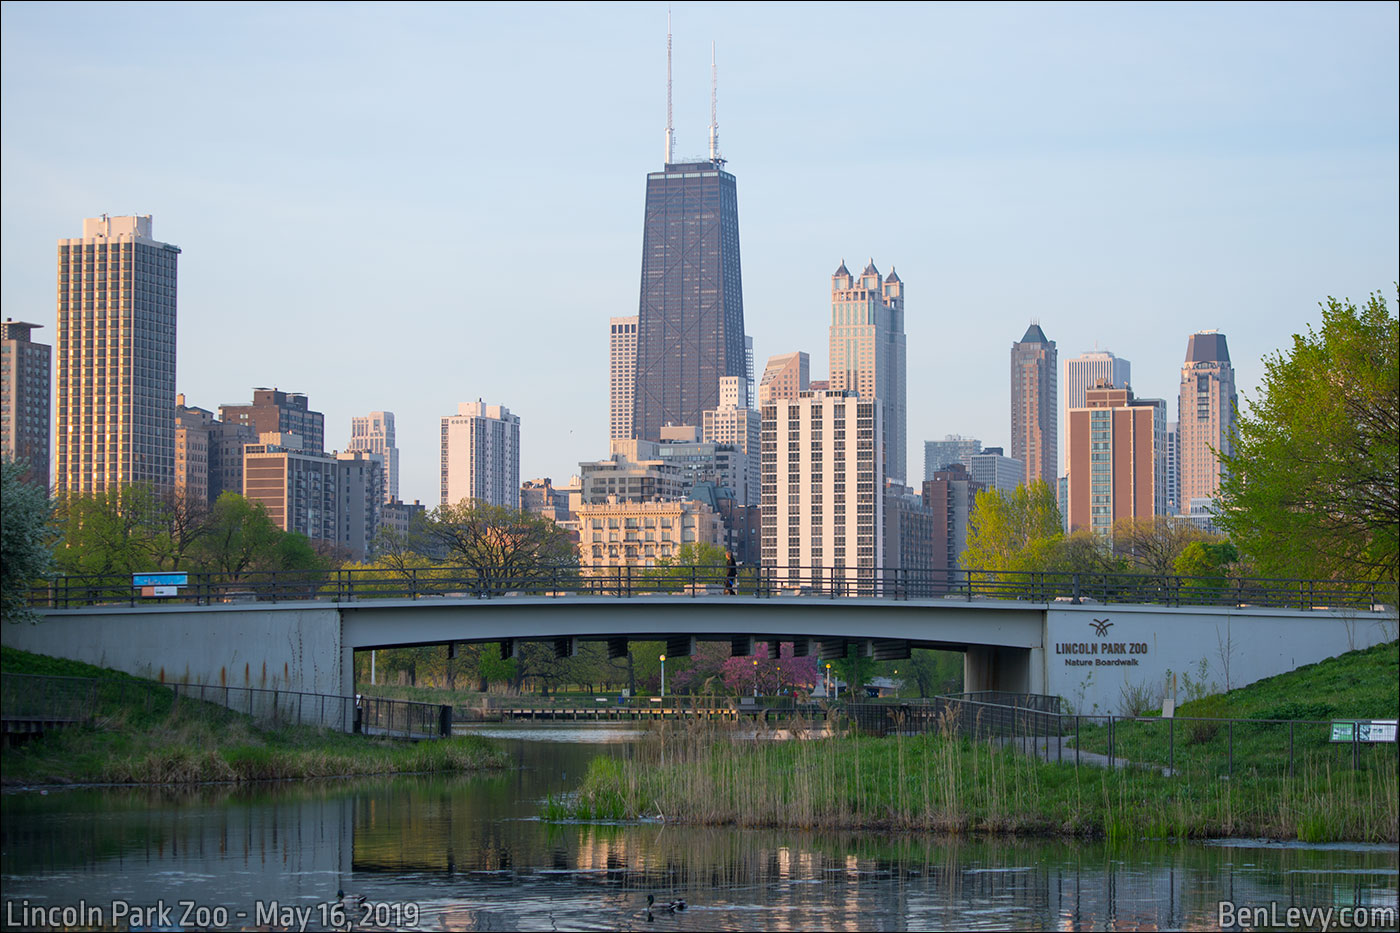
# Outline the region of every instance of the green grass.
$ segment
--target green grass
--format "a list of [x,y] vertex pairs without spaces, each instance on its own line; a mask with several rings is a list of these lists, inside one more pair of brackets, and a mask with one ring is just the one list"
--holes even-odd
[[[1310,768],[1350,769],[1353,748],[1329,743],[1330,730],[1326,724],[1287,725],[1266,720],[1395,719],[1400,711],[1400,643],[1391,643],[1351,652],[1224,693],[1203,697],[1180,705],[1176,719],[1240,719],[1235,724],[1162,720],[1116,722],[1113,731],[1113,755],[1136,763],[1170,765],[1176,772],[1247,779]],[[1363,767],[1394,765],[1397,751],[1395,744],[1358,747],[1359,764]],[[1102,754],[1108,753],[1108,727],[1080,722],[1080,748]]]
[[1244,781],[1166,777],[1157,769],[1116,769],[1043,762],[1010,749],[939,735],[882,738],[846,737],[813,740],[738,742],[720,731],[662,729],[649,754],[627,761],[609,759],[590,768],[577,793],[546,802],[545,817],[555,819],[659,818],[682,823],[834,829],[870,829],[1084,836],[1117,841],[1250,835],[1286,839],[1394,842],[1400,839],[1400,786],[1393,757],[1378,767],[1356,771],[1317,767]]
[[179,784],[212,781],[242,782],[279,779],[424,772],[459,772],[502,767],[505,759],[492,742],[472,735],[412,743],[361,736],[297,725],[265,726],[242,714],[187,698],[177,701],[171,691],[108,669],[4,648],[0,663],[4,672],[99,678],[95,725],[55,730],[7,751],[0,759],[0,781],[6,784],[61,783]]

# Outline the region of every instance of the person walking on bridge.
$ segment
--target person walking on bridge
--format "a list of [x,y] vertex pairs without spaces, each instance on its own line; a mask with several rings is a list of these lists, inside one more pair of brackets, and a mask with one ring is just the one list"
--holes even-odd
[[726,572],[725,595],[736,595],[737,571],[737,564],[732,551],[726,550],[725,554],[726,562]]

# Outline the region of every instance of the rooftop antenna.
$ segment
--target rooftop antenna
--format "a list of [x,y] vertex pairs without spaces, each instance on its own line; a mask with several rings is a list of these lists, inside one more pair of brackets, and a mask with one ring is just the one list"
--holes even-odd
[[665,161],[668,165],[674,161],[674,138],[672,100],[672,48],[671,15],[668,6],[667,61],[667,117],[665,137],[666,144]]
[[717,104],[717,68],[715,54],[715,44],[712,40],[712,81],[711,104],[711,120],[709,130],[709,154],[711,162],[720,161],[718,142]]

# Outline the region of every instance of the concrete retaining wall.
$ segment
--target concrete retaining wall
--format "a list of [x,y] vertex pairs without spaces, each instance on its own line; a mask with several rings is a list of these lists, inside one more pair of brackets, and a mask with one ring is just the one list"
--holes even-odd
[[123,608],[48,611],[39,623],[4,624],[0,636],[6,646],[111,668],[158,681],[289,690],[345,696],[353,693],[353,676],[345,680],[352,660],[342,658],[340,614],[336,606],[270,607],[253,605],[174,608],[155,611]]
[[1064,697],[1076,712],[1087,714],[1124,713],[1125,693],[1137,688],[1149,690],[1155,704],[1163,698],[1169,671],[1177,674],[1179,701],[1186,700],[1187,677],[1217,693],[1352,651],[1397,639],[1395,615],[1341,610],[1308,610],[1205,608],[1170,608],[1109,605],[1056,606],[1047,610],[1043,657],[1043,692]]

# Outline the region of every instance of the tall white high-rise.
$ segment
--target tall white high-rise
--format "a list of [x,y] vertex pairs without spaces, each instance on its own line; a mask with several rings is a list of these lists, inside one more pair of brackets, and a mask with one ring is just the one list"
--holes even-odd
[[877,399],[860,397],[853,391],[806,391],[798,397],[773,401],[762,408],[762,566],[774,569],[780,579],[798,580],[821,571],[826,579],[873,582],[884,561],[884,508],[882,407]]
[[636,374],[638,316],[610,317],[610,439],[632,439],[632,429]]
[[441,504],[455,504],[465,500],[474,500],[484,504],[514,508],[519,508],[520,472],[519,462],[520,440],[520,419],[503,406],[478,402],[460,403],[457,415],[443,417],[441,423]]
[[[1103,381],[1116,388],[1129,388],[1131,384],[1131,364],[1129,360],[1116,357],[1112,352],[1105,350],[1093,350],[1065,359],[1062,364],[1063,371],[1061,379],[1063,401],[1061,422],[1062,430],[1067,431],[1069,410],[1086,407],[1086,392]],[[1068,450],[1067,437],[1060,450]],[[1066,452],[1064,467],[1067,473],[1068,455]]]
[[88,494],[133,483],[147,483],[159,489],[175,488],[177,262],[180,248],[153,239],[151,215],[85,218],[82,237],[58,241],[58,303],[55,491]]
[[906,340],[904,328],[904,284],[893,270],[883,280],[871,261],[858,278],[851,275],[843,261],[831,278],[830,367],[829,390],[858,392],[861,397],[880,400],[885,431],[885,477],[901,485],[906,477]]
[[399,500],[399,451],[396,445],[394,412],[374,411],[365,416],[352,416],[352,431],[347,451],[360,451],[382,455],[384,471],[383,492],[385,503]]

